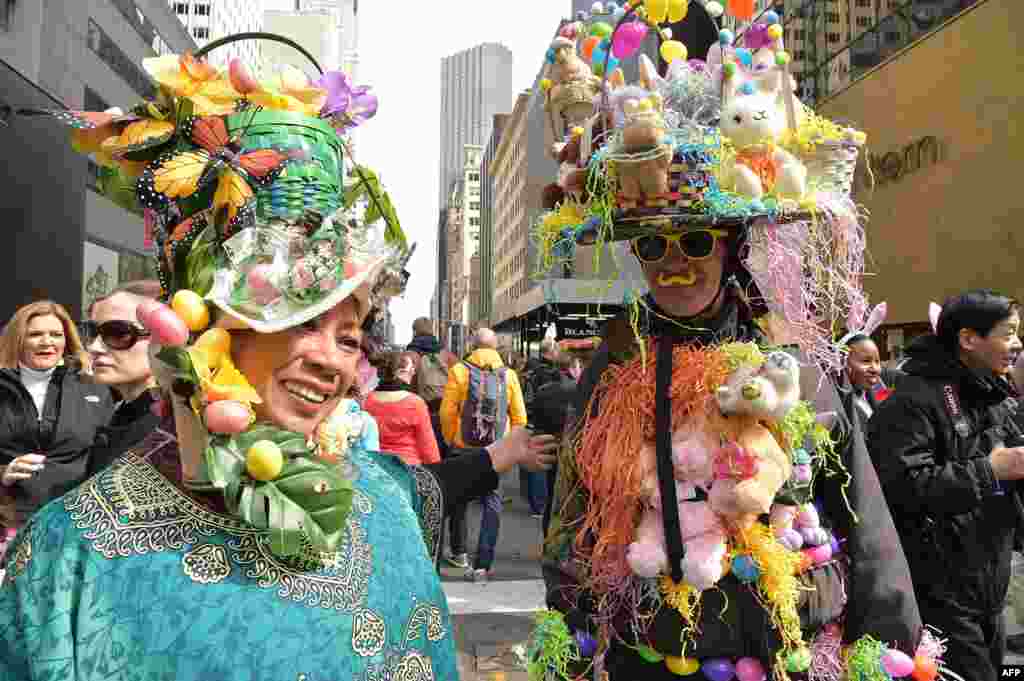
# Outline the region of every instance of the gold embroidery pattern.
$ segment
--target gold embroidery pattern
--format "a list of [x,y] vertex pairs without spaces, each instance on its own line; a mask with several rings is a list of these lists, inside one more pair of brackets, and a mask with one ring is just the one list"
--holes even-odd
[[229,576],[232,569],[227,557],[227,553],[223,546],[212,544],[201,544],[187,552],[182,559],[184,573],[195,582],[205,584],[214,584],[222,581]]
[[386,641],[386,626],[382,617],[372,610],[368,609],[363,609],[356,612],[353,620],[352,641],[353,650],[362,657],[371,657],[383,651]]
[[417,640],[425,633],[428,641],[436,642],[445,637],[445,630],[441,611],[438,607],[428,603],[421,603],[416,605],[406,625],[404,638],[406,645]]
[[32,532],[31,525],[26,525],[23,529],[21,535],[15,540],[19,542],[10,561],[8,569],[4,576],[4,584],[9,583],[25,572],[32,558]]
[[396,681],[433,681],[434,677],[430,659],[419,652],[411,651],[405,654],[396,667],[392,677]]
[[422,533],[429,555],[436,561],[439,556],[444,516],[443,512],[444,506],[443,493],[437,478],[428,470],[420,466],[412,466],[410,469],[415,480],[416,492],[421,504],[418,515]]
[[[182,549],[190,545],[201,544],[191,550],[190,555],[203,546],[215,546],[201,541],[223,531],[230,536],[224,547],[218,546],[230,574],[232,564],[238,566],[262,588],[273,588],[281,598],[327,609],[353,612],[365,605],[372,568],[372,549],[357,515],[373,512],[373,502],[358,489],[353,498],[354,513],[348,517],[346,533],[337,553],[325,554],[316,552],[307,544],[297,557],[286,560],[274,556],[263,533],[238,520],[209,511],[182,493],[154,467],[133,452],[105,473],[96,476],[65,498],[65,505],[75,526],[84,530],[94,549],[107,558],[124,557]],[[193,569],[204,575],[197,562]]]

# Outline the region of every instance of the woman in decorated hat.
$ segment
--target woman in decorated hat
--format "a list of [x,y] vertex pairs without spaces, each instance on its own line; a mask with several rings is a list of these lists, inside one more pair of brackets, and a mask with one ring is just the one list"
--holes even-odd
[[[495,487],[498,474],[518,463],[543,470],[550,461],[551,440],[519,428],[487,449],[469,450],[445,463],[419,468],[373,450],[377,428],[349,395],[356,379],[365,319],[405,285],[402,238],[389,201],[366,169],[358,168],[352,186],[341,193],[343,136],[368,96],[340,74],[327,74],[314,84],[289,72],[276,81],[256,82],[234,61],[225,76],[192,56],[146,63],[161,88],[161,99],[126,114],[60,114],[93,136],[75,135],[78,148],[94,149],[121,174],[135,173],[138,198],[147,208],[169,307],[155,300],[141,304],[135,314],[149,332],[152,366],[172,416],[100,474],[32,518],[10,549],[0,601],[0,679],[96,681],[124,675],[189,680],[318,679],[455,679],[458,675],[446,600],[433,566],[445,510]],[[372,223],[384,217],[388,236],[376,235]]]
[[[574,432],[564,440],[543,562],[549,610],[540,615],[529,647],[531,679],[664,680],[680,677],[748,681],[800,679],[936,678],[940,648],[922,627],[901,545],[858,428],[847,422],[828,374],[839,370],[843,356],[828,331],[866,307],[859,284],[863,266],[862,233],[841,171],[856,159],[860,135],[819,118],[794,98],[777,16],[767,12],[736,45],[725,30],[705,61],[686,61],[681,43],[663,39],[661,55],[671,63],[663,76],[642,56],[639,84],[624,86],[621,73],[611,73],[589,128],[563,131],[579,162],[559,175],[585,177],[545,193],[559,199],[536,228],[546,266],[571,258],[574,243],[626,242],[643,273],[647,293],[625,293],[626,316],[608,323],[603,344],[580,381]],[[625,10],[609,42],[619,58],[636,51],[631,37],[657,29],[669,14],[686,14],[685,2],[649,2],[641,19],[634,8]],[[701,6],[690,2],[687,20],[694,31],[717,30]]]

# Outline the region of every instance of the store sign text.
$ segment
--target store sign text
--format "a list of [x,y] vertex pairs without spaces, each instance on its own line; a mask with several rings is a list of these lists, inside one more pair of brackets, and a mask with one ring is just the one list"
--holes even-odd
[[884,184],[898,181],[905,176],[918,170],[927,165],[937,164],[941,159],[940,141],[935,136],[928,136],[919,139],[898,150],[891,151],[881,155],[869,154],[868,161],[871,171],[877,184]]

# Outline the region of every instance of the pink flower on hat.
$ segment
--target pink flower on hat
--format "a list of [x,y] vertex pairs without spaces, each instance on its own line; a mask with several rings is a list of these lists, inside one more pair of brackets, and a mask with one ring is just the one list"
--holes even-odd
[[295,290],[304,291],[314,284],[314,276],[312,271],[305,259],[301,259],[293,266],[291,275],[292,285]]

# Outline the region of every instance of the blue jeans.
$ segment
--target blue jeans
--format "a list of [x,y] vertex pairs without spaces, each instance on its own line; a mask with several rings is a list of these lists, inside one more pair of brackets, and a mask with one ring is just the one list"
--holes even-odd
[[474,569],[490,569],[494,561],[495,555],[495,550],[498,539],[500,527],[500,516],[503,504],[500,488],[481,497],[482,513],[477,553],[474,563]]
[[527,499],[530,510],[533,515],[542,515],[546,506],[549,493],[546,473],[542,472],[537,472],[525,471],[527,486]]

